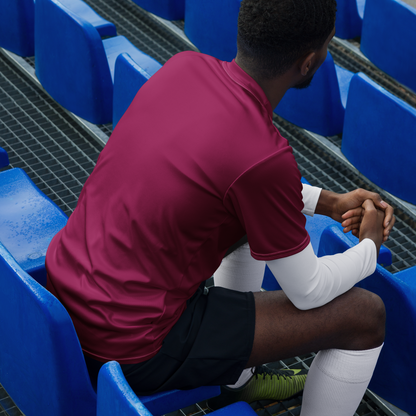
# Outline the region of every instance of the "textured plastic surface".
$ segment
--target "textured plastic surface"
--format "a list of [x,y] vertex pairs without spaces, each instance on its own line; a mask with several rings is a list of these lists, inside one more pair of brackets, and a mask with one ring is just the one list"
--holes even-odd
[[0,172],[0,240],[23,269],[42,284],[46,285],[45,257],[47,248],[52,238],[67,222],[67,217],[61,209],[57,206],[38,189],[23,170],[17,168]]
[[0,47],[4,48],[18,55],[26,57],[34,55],[34,0],[0,0]]
[[149,12],[168,20],[184,20],[185,0],[131,0],[135,3],[142,8]]
[[100,370],[98,379],[97,400],[97,416],[111,416],[115,415],[134,416],[159,416],[171,412],[217,395],[221,392],[219,387],[203,387],[196,389],[187,391],[175,390],[155,395],[138,398],[127,383],[119,365],[116,361],[112,361],[105,364]]
[[26,416],[96,416],[96,395],[91,385],[80,346],[71,319],[59,301],[25,272],[21,268],[7,250],[0,243],[0,325],[2,340],[0,344],[0,380],[5,389]]
[[119,55],[118,56],[115,65],[114,87],[113,98],[113,129],[125,112],[131,103],[138,91],[144,84],[161,66],[157,61],[147,55],[143,54],[143,59],[136,63],[128,54],[124,53]]
[[82,18],[88,22],[97,30],[101,37],[116,36],[117,34],[116,28],[114,24],[104,19],[99,15],[88,5],[84,1],[80,0],[59,0],[59,2],[69,9],[76,15]]
[[398,0],[367,0],[366,2],[360,46],[363,54],[379,68],[400,82],[416,92],[416,79],[415,75],[416,59],[415,47],[416,41],[416,9],[402,1]]
[[337,9],[335,26],[336,30],[335,36],[344,39],[349,39],[357,37],[361,35],[362,26],[363,22],[363,17],[365,2],[367,0],[337,0]]
[[349,83],[353,75],[351,72],[336,66],[330,53],[328,52],[326,59],[316,73],[309,87],[304,89],[293,89],[288,90],[274,111],[282,117],[294,124],[318,134],[325,136],[332,136],[342,132],[345,112],[346,97],[348,93]]
[[36,0],[35,22],[36,53],[35,57],[36,75],[48,93],[61,105],[75,114],[93,123],[100,124],[110,123],[112,119],[113,89],[113,77],[115,61],[118,54],[126,52],[135,60],[136,55],[144,55],[123,36],[118,36],[102,41],[99,33],[91,24],[71,11],[56,0]]
[[9,160],[7,152],[4,149],[0,147],[0,168],[1,168],[5,167],[9,165]]
[[414,179],[414,172],[416,149],[415,133],[416,129],[416,109],[391,94],[362,74],[356,74],[352,80],[350,88],[345,118],[342,142],[342,151],[349,160],[360,172],[377,185],[396,196],[416,205],[416,183]]
[[212,0],[208,1],[194,0],[187,0],[185,10],[185,26],[184,31],[187,36],[201,52],[211,55],[219,59],[229,61],[235,58],[237,51],[237,23],[241,0]]
[[[416,266],[394,274],[390,273],[377,264],[376,272],[357,285],[379,295],[385,303],[387,315],[385,343],[376,367],[369,389],[396,406],[412,415],[416,413],[416,403],[414,395],[416,391],[416,379],[414,375],[416,368],[414,357],[416,349]],[[319,249],[319,255],[335,254],[344,251],[352,246],[351,242],[343,233],[339,226],[335,225],[327,228],[322,235],[321,243]]]

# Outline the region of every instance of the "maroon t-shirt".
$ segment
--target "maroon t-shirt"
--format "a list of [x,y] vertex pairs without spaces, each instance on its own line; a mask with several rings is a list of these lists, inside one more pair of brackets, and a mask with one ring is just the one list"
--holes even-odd
[[308,245],[310,239],[304,227],[300,175],[291,148],[272,123],[272,108],[263,91],[235,62],[224,62],[196,52],[184,52],[173,57],[142,87],[110,137],[82,191],[77,206],[66,225],[52,240],[47,253],[48,289],[64,304],[72,318],[84,352],[99,361],[116,360],[122,363],[141,362],[154,356],[160,348],[164,338],[181,314],[200,283],[210,277],[219,265],[227,249],[246,233],[255,259],[271,260],[298,253]]

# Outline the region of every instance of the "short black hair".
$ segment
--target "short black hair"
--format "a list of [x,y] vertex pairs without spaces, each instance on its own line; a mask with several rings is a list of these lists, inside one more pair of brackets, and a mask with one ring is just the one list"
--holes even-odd
[[242,0],[238,21],[238,35],[237,39],[239,60],[244,64],[246,68],[256,72],[261,78],[270,79],[282,74],[288,70],[298,59],[309,52],[321,48],[335,26],[336,0]]

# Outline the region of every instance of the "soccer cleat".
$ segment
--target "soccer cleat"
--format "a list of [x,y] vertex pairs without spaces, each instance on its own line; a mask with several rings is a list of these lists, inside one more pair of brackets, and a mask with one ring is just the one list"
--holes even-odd
[[212,410],[216,410],[235,402],[242,401],[249,403],[260,400],[284,400],[292,397],[298,394],[303,390],[305,383],[307,374],[307,370],[293,369],[285,369],[275,370],[263,365],[255,368],[252,378],[246,384],[239,388],[233,389],[221,385],[221,395],[207,400],[207,406]]

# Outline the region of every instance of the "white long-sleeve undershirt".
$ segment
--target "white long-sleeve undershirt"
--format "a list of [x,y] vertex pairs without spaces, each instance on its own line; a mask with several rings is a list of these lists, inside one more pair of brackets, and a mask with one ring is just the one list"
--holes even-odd
[[[376,247],[373,241],[369,239],[365,239],[356,246],[343,253],[317,258],[310,243],[303,251],[292,256],[267,262],[268,266],[288,297],[297,308],[305,310],[322,306],[350,289],[357,283],[374,272],[376,265]],[[304,205],[303,214],[313,216],[321,192],[321,188],[303,184],[302,195]]]
[[357,283],[374,272],[376,265],[376,245],[371,239],[365,239],[356,246],[343,253],[317,258],[310,244],[299,253],[291,256],[266,262],[281,287],[290,300],[298,309],[305,310],[322,306],[349,290]]

